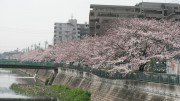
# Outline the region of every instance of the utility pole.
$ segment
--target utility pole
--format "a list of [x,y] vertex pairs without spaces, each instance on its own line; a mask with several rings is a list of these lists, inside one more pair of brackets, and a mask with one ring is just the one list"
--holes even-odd
[[33,45],[31,45],[31,50],[33,50]]
[[27,49],[28,53],[29,51],[29,46]]
[[46,39],[45,44],[45,50],[47,48],[48,42]]
[[36,42],[34,45],[34,49],[36,50],[37,46],[36,47]]
[[39,50],[40,48],[40,41],[39,43]]

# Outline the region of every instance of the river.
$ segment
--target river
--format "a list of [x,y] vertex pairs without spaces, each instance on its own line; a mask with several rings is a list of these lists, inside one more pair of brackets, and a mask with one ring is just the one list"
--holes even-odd
[[11,70],[6,70],[0,69],[0,101],[57,101],[59,100],[49,97],[50,98],[40,97],[33,97],[25,96],[17,94],[10,89],[10,87],[13,83],[20,84],[35,84],[36,82],[35,78],[33,77],[26,77],[16,73]]

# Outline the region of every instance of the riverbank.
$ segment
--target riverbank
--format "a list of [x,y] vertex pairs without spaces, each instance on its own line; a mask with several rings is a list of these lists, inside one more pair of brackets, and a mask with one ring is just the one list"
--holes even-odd
[[64,101],[90,101],[90,96],[92,95],[88,92],[78,88],[71,88],[66,86],[60,85],[44,86],[46,85],[27,85],[17,84],[13,84],[10,88],[17,93],[20,94],[27,95],[25,96],[39,97],[43,96],[44,97],[49,97],[58,98]]
[[[52,85],[64,85],[68,86],[72,88],[81,88],[81,89],[89,91],[91,94],[91,101],[125,101],[123,100],[130,101],[136,101],[134,100],[141,101],[179,101],[180,97],[179,93],[180,89],[180,86],[176,85],[172,85],[156,83],[132,80],[126,80],[112,79],[102,78],[98,76],[91,73],[78,70],[59,67],[58,69],[58,73],[55,78],[52,82]],[[45,85],[45,81],[47,81],[47,79],[51,78],[53,74],[53,71],[49,70],[38,70],[24,69],[20,71],[23,72],[27,74],[32,76],[37,73],[36,78],[37,78],[44,82]]]

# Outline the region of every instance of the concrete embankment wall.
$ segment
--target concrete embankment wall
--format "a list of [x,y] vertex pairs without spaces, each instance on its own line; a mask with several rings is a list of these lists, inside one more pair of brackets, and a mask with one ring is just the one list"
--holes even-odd
[[[90,92],[91,92],[92,96],[91,97],[92,101],[180,101],[180,87],[175,85],[170,85],[155,83],[137,81],[119,80],[112,80],[108,79],[100,78],[98,76],[88,73],[70,69],[65,69],[59,68],[58,73],[56,77],[53,82],[54,85],[57,84],[67,85],[71,87],[75,87],[84,89]],[[53,72],[49,70],[23,70],[26,72],[31,74],[36,73],[38,78],[45,82],[45,80],[51,76]]]
[[37,69],[21,69],[20,71],[32,76],[34,76],[36,73],[36,78],[37,78],[43,82],[44,82],[48,79],[51,78],[54,72],[53,70],[47,70],[39,69],[41,70]]

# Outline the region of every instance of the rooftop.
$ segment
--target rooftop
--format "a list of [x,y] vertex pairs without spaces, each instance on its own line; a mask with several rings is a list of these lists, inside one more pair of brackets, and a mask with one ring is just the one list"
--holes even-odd
[[141,2],[139,3],[134,6],[118,5],[106,5],[96,4],[92,4],[91,3],[90,8],[97,7],[101,8],[102,6],[102,8],[107,7],[117,8],[118,7],[124,7],[133,8],[139,5],[144,4],[160,4],[171,5],[180,6],[180,4],[178,3],[167,3],[153,2]]
[[92,4],[91,3],[90,8],[97,7],[101,7],[99,8],[104,7],[102,8],[106,7],[110,7],[114,8],[119,7],[129,7],[127,8],[131,7],[134,8],[134,6],[130,6],[118,5],[104,5],[96,4]]

